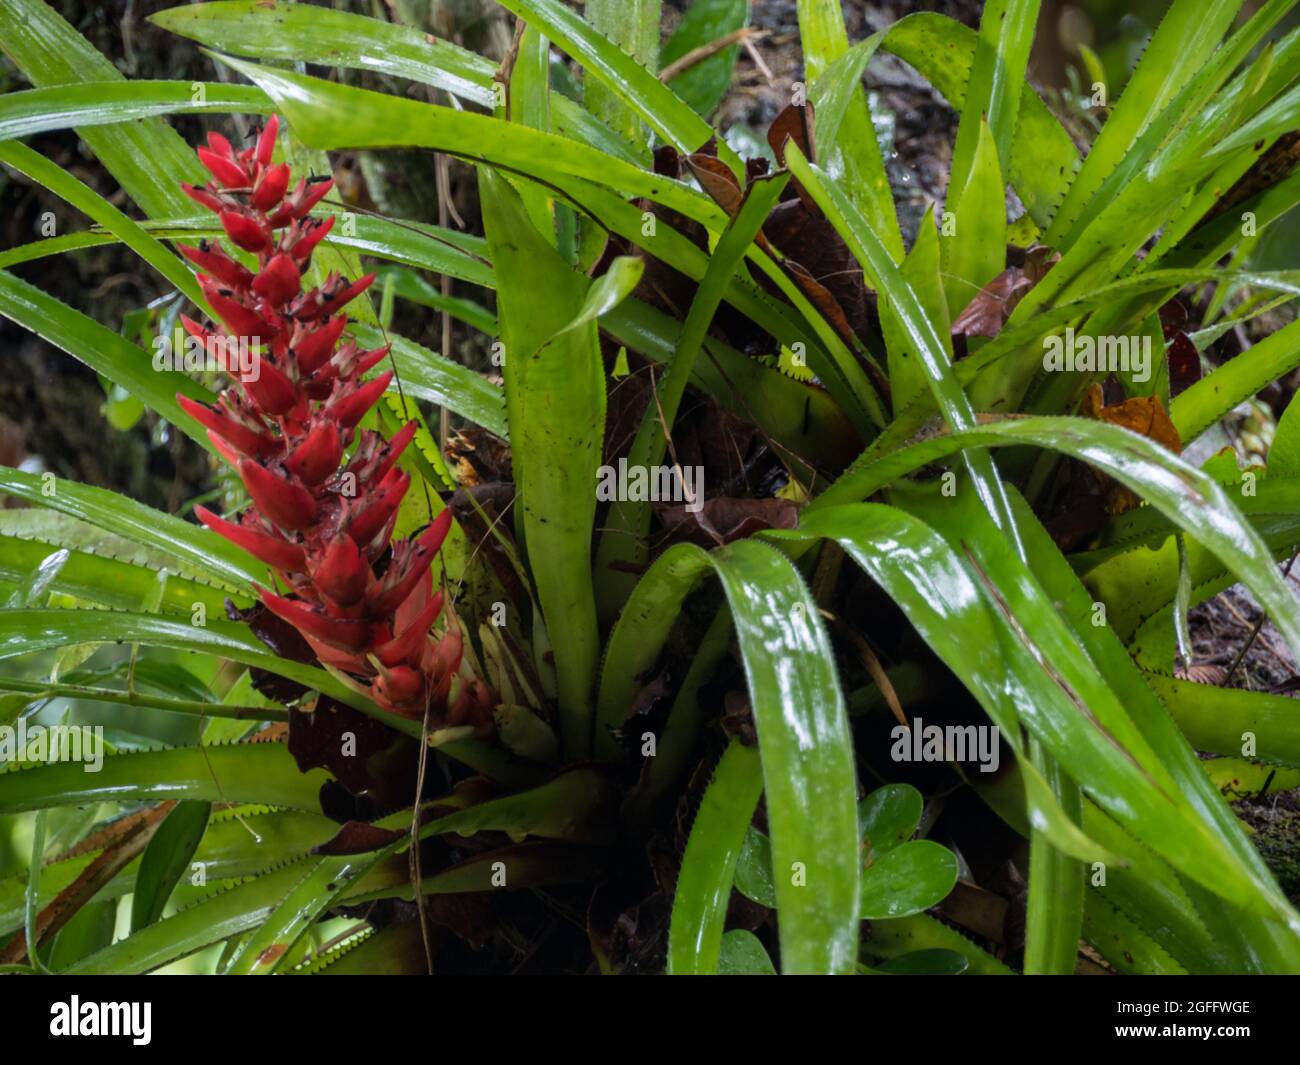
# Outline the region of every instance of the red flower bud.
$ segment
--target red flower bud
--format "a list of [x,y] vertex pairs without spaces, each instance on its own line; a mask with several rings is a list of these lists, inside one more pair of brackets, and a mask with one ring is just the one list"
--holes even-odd
[[301,276],[291,257],[282,252],[273,256],[262,268],[252,283],[253,291],[271,304],[279,306],[287,302],[301,290]]
[[327,420],[318,420],[304,439],[284,459],[284,467],[310,487],[318,485],[337,469],[344,447],[338,428],[334,423]]
[[222,200],[205,186],[196,186],[186,183],[181,183],[181,187],[184,193],[203,206],[215,212],[221,211],[224,207]]
[[272,115],[259,135],[256,145],[256,160],[264,167],[270,167],[279,127],[279,119],[277,115]]
[[286,414],[298,403],[298,391],[292,381],[268,359],[260,358],[258,365],[258,373],[256,377],[250,376],[240,380],[244,390],[262,412],[273,417]]
[[232,288],[243,289],[251,284],[254,276],[250,271],[219,248],[212,245],[205,239],[197,248],[183,245],[177,248],[187,259],[225,285]]
[[333,540],[310,572],[317,589],[341,608],[351,607],[362,600],[371,579],[371,570],[354,541],[349,536],[338,536]]
[[423,609],[414,617],[406,628],[392,639],[376,647],[374,653],[383,665],[391,667],[404,663],[418,666],[423,653],[429,630],[441,611],[443,600],[442,592],[432,597]]
[[255,586],[262,601],[270,610],[304,634],[338,649],[355,653],[365,650],[369,643],[371,625],[363,620],[337,618],[300,600],[292,600],[278,596],[265,589]]
[[367,289],[375,281],[377,274],[369,273],[346,286],[335,295],[326,300],[319,313],[323,315],[331,314],[341,309],[348,303]]
[[246,457],[238,464],[238,471],[247,491],[258,509],[276,525],[282,529],[301,530],[308,528],[316,517],[316,503],[311,494],[300,485],[287,480]]
[[387,388],[393,377],[393,371],[387,371],[357,387],[343,386],[328,403],[325,412],[326,416],[335,419],[341,426],[352,428],[361,420]]
[[295,332],[296,340],[291,344],[300,372],[304,375],[309,375],[329,360],[335,346],[347,323],[346,316],[338,315],[309,330],[300,325]]
[[219,132],[212,131],[207,134],[207,144],[212,153],[222,158],[230,160],[235,158],[233,146],[227,138]]
[[208,149],[198,148],[199,159],[221,184],[227,188],[243,188],[250,184],[250,177],[241,166],[233,160]]
[[230,209],[220,211],[219,219],[230,240],[239,247],[249,252],[260,253],[270,246],[270,229],[265,222]]
[[410,482],[409,476],[399,468],[392,471],[371,495],[369,500],[348,520],[347,531],[361,549],[365,549],[386,526],[391,518],[395,515]]
[[398,666],[380,675],[372,686],[372,693],[381,706],[407,717],[422,716],[424,711],[426,684],[424,674],[405,666]]
[[211,279],[202,274],[199,279],[200,286],[216,314],[221,319],[230,335],[234,337],[244,337],[251,341],[261,338],[271,339],[275,331],[257,312],[240,304],[229,290],[220,289]]
[[270,210],[283,199],[290,176],[290,169],[286,163],[264,170],[257,183],[250,201],[252,207],[260,211]]
[[243,455],[256,459],[268,458],[278,450],[279,441],[268,433],[257,431],[241,424],[219,409],[207,406],[179,393],[175,396],[183,410],[206,428],[220,436]]
[[306,567],[304,551],[300,546],[240,524],[233,523],[222,518],[201,506],[195,506],[195,514],[205,526],[245,550],[259,560],[275,569],[291,573],[304,571]]

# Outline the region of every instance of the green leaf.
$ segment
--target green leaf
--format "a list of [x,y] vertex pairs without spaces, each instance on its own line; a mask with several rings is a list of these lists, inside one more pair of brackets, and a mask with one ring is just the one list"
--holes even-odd
[[175,398],[178,392],[203,402],[211,402],[214,398],[209,391],[184,374],[174,370],[153,368],[151,354],[83,314],[8,273],[0,270],[0,314],[40,336],[116,384],[121,385],[207,450],[214,450],[203,428],[181,409]]
[[1013,140],[1026,78],[1026,70],[1038,20],[1039,0],[987,0],[982,11],[978,39],[961,113],[948,187],[965,190],[979,162],[979,143],[985,136],[983,128],[987,122],[1001,173],[1009,171],[1013,152]]
[[978,139],[967,182],[949,210],[955,211],[956,235],[941,240],[943,281],[950,317],[956,317],[1006,265],[1006,215],[1005,192],[999,167],[997,146],[988,124],[981,121],[976,128]]
[[[269,114],[274,106],[264,92],[254,86],[199,82],[145,80],[125,82],[92,81],[82,84],[59,84],[0,95],[0,142],[73,127],[88,141],[114,142],[120,128],[130,129],[133,123],[143,123],[142,129],[159,116],[181,113],[232,113]],[[194,206],[188,199],[162,196],[157,214],[164,216],[183,213]],[[207,171],[195,170],[193,152],[181,141],[187,163],[176,180],[202,180]],[[156,128],[168,135],[171,130],[159,123]],[[121,157],[112,149],[109,156],[117,162]]]
[[958,954],[967,961],[969,973],[977,975],[1011,975],[1012,970],[972,943],[961,934],[938,920],[924,913],[904,918],[872,922],[864,938],[864,951],[890,959],[906,956],[920,951],[943,950]]
[[920,912],[938,903],[949,894],[957,880],[958,868],[955,855],[946,848],[930,840],[915,840],[900,845],[877,856],[862,874],[862,919],[867,920],[904,917]]
[[736,864],[734,880],[735,888],[751,900],[772,909],[776,908],[776,890],[772,862],[770,837],[750,826],[745,834]]
[[533,226],[517,193],[500,177],[485,169],[479,172],[485,227],[502,287],[499,309],[505,352],[506,397],[525,543],[537,592],[554,651],[559,693],[561,737],[567,756],[583,757],[590,749],[591,701],[599,650],[590,550],[596,507],[595,486],[602,450],[606,393],[596,325],[589,315],[583,325],[572,324],[583,315],[589,281],[571,271],[563,258]]
[[900,477],[970,445],[997,446],[1014,443],[1027,443],[1061,452],[1097,467],[1137,493],[1182,529],[1211,549],[1257,596],[1289,643],[1300,653],[1300,621],[1295,614],[1292,595],[1273,566],[1271,553],[1238,511],[1221,486],[1153,441],[1118,427],[1077,418],[1024,417],[945,434],[901,450],[880,461],[852,470],[817,500],[818,507],[853,498],[865,498]]
[[1235,0],[1208,8],[1197,0],[1175,0],[1148,44],[1141,59],[1107,119],[1043,240],[1056,247],[1080,216],[1111,171],[1120,163],[1137,137],[1174,98],[1178,92],[1203,67],[1233,21],[1241,4]]
[[[880,147],[866,101],[855,82],[845,112],[836,124],[829,152],[821,159],[822,165],[845,175],[848,194],[894,263],[903,258],[903,245],[892,194]],[[814,83],[838,60],[851,51],[841,8],[818,0],[798,0],[797,10],[807,78]]]
[[829,644],[815,604],[790,562],[766,545],[743,540],[715,552],[714,565],[729,600],[742,653],[762,755],[780,925],[783,969],[786,973],[850,971],[855,961],[859,876],[855,775],[848,723]]
[[169,813],[150,840],[141,857],[133,891],[131,922],[131,932],[135,933],[159,919],[175,886],[189,870],[189,865],[206,831],[211,811],[211,802],[189,800],[181,802]]
[[725,920],[738,856],[762,789],[763,778],[758,750],[732,740],[719,763],[694,820],[675,889],[668,949],[668,971],[675,975],[711,975],[718,972]]
[[[223,587],[214,587],[159,571],[79,551],[69,552],[64,549],[65,563],[53,574],[47,573],[46,587],[91,603],[127,610],[139,607],[144,596],[152,591],[161,590],[160,608],[166,613],[190,615],[193,605],[200,602],[206,611],[221,616],[230,593]],[[36,568],[49,553],[48,545],[0,534],[0,579],[21,580],[42,572]],[[243,608],[252,604],[252,597],[238,594],[235,599]],[[27,603],[14,603],[10,606],[44,606],[36,598]]]
[[[1188,741],[1196,750],[1236,757],[1248,754],[1264,761],[1300,767],[1300,719],[1295,710],[1295,700],[1284,696],[1226,688],[1180,680],[1161,674],[1146,672],[1144,678],[1166,706]],[[1250,752],[1243,750],[1248,740],[1253,741]]]
[[[579,178],[618,190],[623,195],[645,195],[694,217],[710,216],[716,221],[721,216],[708,199],[682,182],[661,178],[635,164],[567,138],[488,116],[360,89],[223,56],[221,60],[258,84],[270,96],[303,142],[315,149],[409,146],[431,148],[540,179]],[[338,123],[335,116],[344,111],[350,116],[348,123]],[[636,210],[638,230],[642,212]]]
[[910,840],[917,828],[923,812],[923,797],[917,789],[907,784],[896,783],[883,785],[858,803],[859,833],[869,844],[873,855],[881,855]]
[[930,948],[899,955],[876,966],[876,972],[894,975],[920,975],[931,976],[958,975],[966,971],[970,964],[965,956],[955,951],[939,948]]
[[[1035,91],[1022,91],[1014,124],[1015,133],[1009,169],[1003,157],[1003,170],[1024,203],[1027,213],[1039,226],[1046,226],[1074,176],[1080,157],[1071,137]],[[979,39],[977,33],[951,18],[926,12],[906,16],[888,29],[883,47],[919,71],[956,111],[965,114],[968,87]]]
[[[582,15],[593,31],[592,42],[597,43],[603,38],[620,50],[625,58],[647,71],[657,71],[660,35],[661,0],[587,0]],[[609,86],[596,77],[586,77],[583,83],[584,102],[587,108],[629,140],[638,144],[646,142],[645,131],[635,109],[623,100],[623,88],[616,82]]]
[[[672,361],[656,388],[656,402],[648,405],[627,456],[627,467],[645,470],[652,478],[663,466],[669,437],[694,366],[726,288],[787,184],[788,174],[756,180],[749,185],[741,207],[714,249],[708,268],[693,299]],[[632,573],[644,567],[647,559],[652,506],[649,499],[631,500],[615,498],[609,507],[596,555],[596,571],[601,577],[598,607],[601,619],[608,625],[617,615],[636,581]],[[612,738],[606,733],[596,734],[598,754],[610,758],[615,752]]]
[[27,176],[58,196],[115,235],[189,299],[209,314],[210,309],[193,275],[184,263],[138,225],[83,183],[24,144],[13,142],[0,144],[0,161]]
[[1190,443],[1203,431],[1243,400],[1256,393],[1300,364],[1300,345],[1296,341],[1300,334],[1300,320],[1285,326],[1196,382],[1175,397],[1170,406],[1169,414],[1183,441]]
[[377,709],[369,700],[323,670],[278,657],[257,640],[244,625],[209,618],[204,626],[194,625],[177,617],[112,611],[69,609],[0,610],[0,659],[14,658],[71,644],[138,643],[217,655],[288,677],[366,713],[386,721],[408,734],[419,735],[419,724]]
[[722,934],[718,958],[717,975],[776,975],[776,971],[766,950],[754,934],[744,929],[734,929]]
[[[929,646],[968,687],[1016,755],[1024,777],[1025,800],[1061,850],[1095,861],[1099,846],[1085,836],[1063,810],[1046,780],[1030,761],[1021,736],[1018,708],[1035,697],[1019,678],[1008,674],[993,618],[956,554],[931,527],[895,508],[875,504],[805,512],[798,532],[767,534],[775,542],[790,541],[796,544],[810,536],[834,539],[900,606]],[[881,544],[899,545],[902,550],[880,551]]]
[[632,656],[631,633],[641,634],[635,658],[654,660],[687,592],[709,566],[721,580],[734,619],[759,736],[777,878],[776,895],[780,914],[783,969],[788,972],[848,972],[854,964],[860,865],[855,799],[856,784],[844,703],[817,608],[790,562],[765,544],[743,540],[709,554],[691,545],[676,545],[660,556],[643,577],[611,636],[609,662],[618,646],[619,668],[606,670],[609,686],[627,684],[624,666]]
[[106,755],[99,770],[91,773],[82,763],[63,762],[0,774],[0,811],[11,813],[70,804],[84,804],[99,801],[157,801],[179,799],[206,802],[247,802],[319,812],[318,791],[329,776],[322,769],[301,773],[285,746],[274,742],[245,745],[184,748]]
[[273,912],[275,905],[305,875],[302,861],[287,864],[215,893],[178,913],[155,923],[81,960],[64,972],[79,975],[125,975],[145,973],[211,945],[244,933],[258,926]]
[[[721,39],[745,26],[749,18],[749,0],[692,0],[673,34],[664,46],[660,55],[660,67],[664,69],[694,50]],[[673,92],[702,116],[708,117],[722,101],[730,87],[740,49],[740,45],[732,45],[676,75],[668,83]]]
[[261,59],[303,61],[344,68],[366,70],[417,81],[454,94],[466,102],[490,109],[495,99],[491,87],[495,67],[491,61],[443,39],[407,26],[327,8],[297,7],[292,4],[267,5],[257,0],[225,0],[218,2],[175,7],[151,14],[148,20],[163,29],[212,48]]
[[[503,7],[540,29],[555,45],[575,59],[582,68],[586,79],[597,81],[611,94],[630,108],[665,141],[686,154],[696,151],[713,136],[713,130],[642,63],[599,32],[578,14],[555,0],[502,0]],[[743,170],[738,156],[721,141],[718,146],[719,157],[739,175]],[[637,26],[635,8],[627,25]],[[637,8],[642,10],[645,0],[638,0]]]
[[[180,181],[201,182],[206,172],[182,137],[155,116],[136,122],[123,122],[124,116],[93,101],[110,101],[124,79],[116,67],[42,0],[15,0],[0,7],[0,39],[10,60],[37,86],[84,84],[93,86],[86,95],[96,113],[115,124],[107,126],[77,125],[79,136],[147,215],[182,215],[188,208],[189,201],[178,186]],[[58,109],[44,100],[34,106],[47,112]]]
[[269,580],[266,567],[241,549],[204,528],[156,510],[112,491],[61,479],[54,479],[0,465],[0,492],[71,516],[128,540],[182,560],[197,571],[235,590],[247,589],[254,582],[265,584]]

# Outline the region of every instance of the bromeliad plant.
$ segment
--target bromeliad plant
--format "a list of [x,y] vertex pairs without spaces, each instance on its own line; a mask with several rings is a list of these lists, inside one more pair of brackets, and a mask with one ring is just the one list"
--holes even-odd
[[[555,967],[675,971],[859,971],[1073,972],[1082,937],[1119,972],[1300,970],[1300,920],[1219,789],[1264,792],[1298,783],[1300,724],[1289,700],[1180,680],[1190,605],[1241,580],[1298,652],[1300,616],[1275,563],[1300,543],[1300,416],[1287,412],[1263,471],[1218,454],[1198,469],[1177,453],[1300,360],[1294,322],[1201,377],[1186,344],[1209,344],[1268,297],[1293,298],[1300,275],[1242,270],[1248,241],[1298,202],[1292,147],[1300,122],[1300,30],[1271,40],[1293,0],[1269,0],[1231,33],[1240,4],[1174,0],[1085,158],[1024,78],[1038,3],[988,0],[979,34],[937,15],[917,14],[850,46],[837,2],[799,0],[808,93],[772,124],[770,161],[744,160],[706,121],[734,59],[658,78],[658,4],[586,4],[588,21],[557,0],[501,0],[519,22],[515,44],[500,66],[421,31],[331,10],[233,0],[174,8],[154,21],[215,51],[252,85],[127,83],[43,3],[20,0],[0,12],[3,47],[36,87],[0,98],[0,159],[77,205],[98,227],[0,253],[0,268],[119,239],[235,335],[261,336],[264,377],[216,400],[199,381],[150,369],[146,352],[3,271],[0,312],[65,349],[237,466],[253,505],[238,521],[203,512],[209,531],[97,489],[3,471],[0,490],[56,512],[41,528],[7,518],[3,655],[12,662],[70,644],[137,643],[125,687],[89,667],[2,679],[14,714],[64,696],[207,716],[202,747],[113,755],[96,777],[57,765],[0,774],[0,811],[40,811],[31,871],[0,886],[6,956],[78,972],[147,971],[222,941],[220,967],[234,973],[414,966],[453,968],[476,928],[443,894],[510,900],[492,918],[526,944],[554,913],[586,912],[590,934]],[[860,78],[880,49],[907,60],[961,113],[945,210],[905,246]],[[477,173],[483,236],[346,212],[340,225],[323,181],[289,188],[287,161],[323,169],[325,150],[431,149],[469,162]],[[926,816],[915,784],[959,787],[1027,840],[1024,955],[982,926],[983,948],[931,912],[952,890],[959,864],[934,834],[962,848],[979,899],[1010,905],[959,828]],[[472,299],[432,301],[499,344],[501,385],[381,328],[359,277],[358,251],[389,262],[388,291],[430,302],[420,268],[496,293],[496,314]],[[1000,772],[928,781],[890,758],[877,709],[911,721],[933,707],[996,725],[1009,758]],[[193,194],[221,220],[195,219],[173,182],[202,177],[160,113],[279,113],[287,124],[238,154],[216,138],[202,156],[219,184]],[[636,469],[703,461],[710,489],[688,509],[595,498],[598,468],[621,458]],[[150,220],[134,222],[15,138],[72,125]],[[455,525],[439,500],[458,484],[411,399],[427,400],[509,442],[508,465],[472,427]],[[81,906],[133,892],[133,934],[57,950],[58,923]],[[1064,337],[1096,352],[1119,338],[1153,343],[1153,373],[1045,364],[1045,346]],[[460,99],[447,107],[294,72],[283,59],[412,79]],[[342,947],[314,951],[332,916],[419,893],[420,918],[346,930]],[[44,826],[60,809],[106,800],[128,815],[47,853]],[[249,607],[256,595],[315,652],[296,655],[262,615],[191,625],[196,605]],[[180,671],[150,647],[196,651],[250,668],[228,692],[204,669]],[[445,532],[439,579],[460,593],[446,636],[427,636],[439,608],[427,570]],[[584,70],[583,103],[550,89],[552,48]],[[225,886],[193,889],[158,857],[180,849]],[[1189,335],[1181,293],[1210,282],[1220,291]],[[288,743],[242,743],[246,720],[289,723]],[[162,241],[224,238],[185,253],[210,279],[197,282]],[[763,907],[747,927],[726,928],[733,888]],[[473,662],[443,718],[458,640]],[[644,903],[658,891],[673,899],[666,936]],[[130,559],[128,544],[146,548],[161,584]],[[859,801],[866,768],[892,782]]]

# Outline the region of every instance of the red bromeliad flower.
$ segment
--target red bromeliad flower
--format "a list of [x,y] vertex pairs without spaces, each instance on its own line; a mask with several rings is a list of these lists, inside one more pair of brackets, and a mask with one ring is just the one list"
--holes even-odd
[[197,155],[216,180],[201,186],[182,185],[188,196],[217,213],[230,242],[258,258],[255,273],[208,241],[179,250],[203,271],[197,280],[220,322],[214,333],[185,317],[185,329],[215,354],[239,339],[257,345],[258,362],[210,407],[178,394],[181,406],[207,429],[214,446],[238,471],[252,503],[236,524],[197,506],[200,521],[270,566],[292,595],[282,596],[258,587],[264,605],[299,631],[322,662],[360,678],[378,705],[407,717],[422,718],[428,706],[436,726],[491,731],[495,694],[462,666],[461,636],[454,622],[439,640],[429,633],[442,608],[442,594],[433,592],[430,568],[451,524],[449,509],[414,539],[390,542],[399,507],[411,478],[395,464],[417,429],[411,421],[390,440],[356,426],[388,387],[391,370],[364,382],[361,376],[387,356],[388,346],[366,351],[342,335],[347,320],[342,308],[374,281],[373,273],[351,283],[333,274],[322,285],[304,292],[302,279],[314,249],[329,232],[334,219],[307,213],[332,188],[332,178],[301,180],[289,194],[290,167],[271,164],[279,120],[273,116],[252,147],[236,153],[227,139],[213,132]]

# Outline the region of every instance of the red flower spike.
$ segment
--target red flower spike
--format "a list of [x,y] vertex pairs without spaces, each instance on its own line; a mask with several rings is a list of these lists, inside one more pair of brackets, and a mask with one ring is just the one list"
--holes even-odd
[[285,304],[301,290],[301,276],[291,257],[281,252],[273,256],[263,267],[252,283],[252,288],[255,293],[272,304],[278,306]]
[[[277,115],[272,115],[259,135],[256,145],[255,159],[262,167],[269,167],[271,164],[279,128],[279,119]],[[286,166],[286,182],[289,170]]]
[[183,410],[207,429],[217,434],[243,455],[256,459],[266,458],[274,454],[280,443],[268,433],[259,433],[231,418],[219,409],[215,409],[178,393],[176,399]]
[[299,444],[284,459],[285,468],[308,486],[317,486],[337,470],[344,446],[338,429],[334,423],[327,421],[318,421]]
[[272,568],[290,573],[304,571],[306,567],[305,554],[300,546],[240,524],[233,523],[200,506],[195,506],[195,514],[206,527],[250,553],[256,558]]
[[280,121],[272,116],[253,144],[236,152],[225,137],[213,135],[200,156],[216,180],[184,191],[218,216],[233,244],[258,256],[252,271],[212,242],[181,251],[201,271],[199,282],[219,325],[208,326],[183,317],[184,328],[210,349],[231,340],[258,340],[258,376],[226,391],[212,408],[182,397],[180,406],[206,428],[215,449],[237,469],[253,503],[241,521],[230,521],[197,507],[198,520],[269,566],[293,591],[285,595],[257,589],[266,607],[298,629],[321,663],[367,681],[378,705],[415,719],[431,710],[439,727],[466,722],[479,733],[490,732],[495,694],[465,666],[460,632],[453,618],[441,639],[431,632],[445,604],[432,590],[431,566],[451,526],[447,510],[415,539],[392,541],[400,506],[412,480],[397,464],[419,425],[408,422],[388,441],[372,429],[362,432],[350,460],[344,455],[358,424],[393,379],[390,371],[367,381],[362,376],[390,355],[386,346],[364,352],[354,340],[345,340],[346,305],[373,283],[369,275],[350,282],[334,274],[320,287],[303,291],[302,273],[337,216],[308,214],[334,186],[329,177],[300,181],[292,191],[289,166],[272,164]]
[[240,165],[233,160],[208,149],[198,148],[198,155],[201,162],[223,186],[229,189],[246,187],[250,184],[249,176]]
[[303,601],[287,599],[255,585],[260,598],[271,611],[297,629],[303,634],[337,649],[355,653],[365,650],[369,642],[371,625],[363,620],[335,618]]
[[247,491],[260,512],[282,529],[294,531],[304,530],[311,526],[317,514],[316,501],[305,488],[273,473],[251,459],[243,459],[238,465],[238,471]]
[[371,579],[371,570],[356,544],[347,536],[334,539],[310,572],[317,589],[341,608],[351,607],[362,600]]
[[263,221],[229,209],[221,211],[219,217],[224,230],[232,242],[244,250],[254,253],[261,253],[269,247],[271,239],[269,226]]

